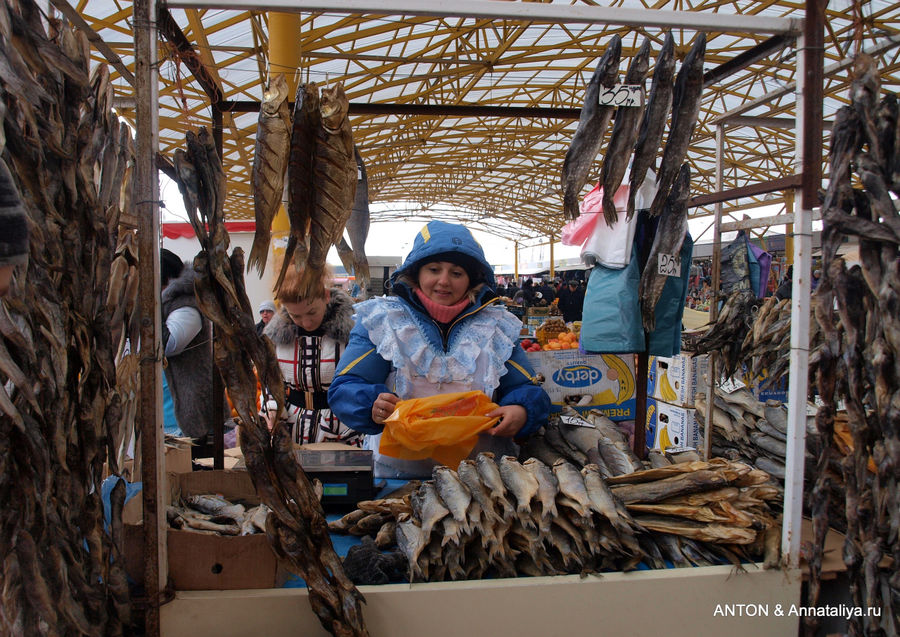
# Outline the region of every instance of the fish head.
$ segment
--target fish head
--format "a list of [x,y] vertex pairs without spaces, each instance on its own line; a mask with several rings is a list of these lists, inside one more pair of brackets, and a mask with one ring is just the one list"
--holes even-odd
[[330,131],[336,131],[341,127],[349,109],[349,103],[341,83],[338,83],[332,87],[322,89],[320,99],[319,108],[323,127]]

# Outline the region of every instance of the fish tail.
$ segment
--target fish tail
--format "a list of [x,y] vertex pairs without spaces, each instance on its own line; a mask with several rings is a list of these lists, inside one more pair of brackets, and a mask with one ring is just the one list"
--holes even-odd
[[268,254],[269,245],[271,241],[271,232],[267,232],[257,224],[257,228],[247,263],[246,270],[249,274],[251,268],[255,266],[259,275],[262,275],[266,265]]
[[602,205],[604,218],[608,226],[612,227],[618,220],[618,215],[612,195],[607,193],[605,189],[602,199]]
[[295,236],[291,235],[288,240],[280,270],[280,271],[273,288],[276,298],[288,268],[288,267],[291,262],[297,246],[297,240]]
[[579,216],[580,212],[576,194],[567,190],[564,194],[564,217],[569,220],[574,220]]

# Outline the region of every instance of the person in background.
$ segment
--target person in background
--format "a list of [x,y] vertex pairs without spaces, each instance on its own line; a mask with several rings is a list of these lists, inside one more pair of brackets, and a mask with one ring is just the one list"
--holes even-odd
[[258,312],[261,318],[259,322],[255,326],[257,335],[262,335],[265,327],[271,320],[275,314],[276,310],[274,302],[270,300],[266,300],[259,305]]
[[[292,268],[286,274],[276,296],[282,307],[262,333],[273,341],[286,387],[277,389],[286,392],[285,417],[292,431],[292,440],[298,444],[329,441],[361,446],[363,435],[343,425],[336,414],[329,407],[327,392],[334,376],[336,364],[347,345],[353,325],[353,303],[349,296],[339,288],[326,289],[324,277],[322,282],[323,296],[315,299],[306,298],[299,293],[299,285],[302,273]],[[276,388],[266,388],[270,394]]]
[[577,279],[570,279],[565,287],[559,293],[558,309],[563,313],[563,319],[566,323],[582,320],[582,312],[585,293],[583,288],[581,288]]
[[539,386],[523,349],[517,345],[522,322],[502,307],[495,306],[494,276],[479,244],[465,226],[432,220],[416,236],[412,250],[391,279],[395,296],[376,298],[357,305],[354,329],[329,391],[329,402],[344,424],[367,435],[365,446],[374,452],[376,477],[395,478],[430,477],[435,460],[403,460],[379,453],[380,434],[398,401],[454,392],[481,390],[500,406],[487,415],[501,418],[497,425],[480,435],[471,457],[482,451],[493,451],[497,457],[518,452],[514,440],[529,436],[547,422],[550,405],[548,394]]
[[[213,363],[211,341],[212,325],[199,311],[194,290],[195,272],[174,253],[164,248],[160,252],[160,269],[162,328],[162,341],[164,348],[164,431],[176,435],[186,435],[199,442],[191,450],[195,458],[211,455],[213,424]],[[223,413],[229,415],[226,407]]]
[[29,251],[29,242],[28,219],[12,175],[4,161],[0,158],[0,229],[0,287],[0,296],[6,295],[10,287],[13,273],[15,267],[27,263]]
[[496,293],[498,297],[506,297],[507,293],[506,286],[502,284],[499,284],[496,288]]
[[816,269],[812,271],[811,288],[811,292],[814,292],[817,288],[820,282],[821,274],[821,269]]
[[523,304],[527,307],[532,307],[534,304],[534,299],[535,289],[534,284],[532,279],[529,279],[523,282],[521,290],[523,294],[524,301]]
[[512,299],[515,299],[516,294],[521,291],[516,282],[515,279],[510,279],[506,287],[506,296]]
[[792,287],[793,265],[789,265],[785,276],[774,294],[778,300],[789,299],[792,297]]
[[557,292],[555,287],[548,281],[543,281],[541,285],[538,287],[537,291],[541,293],[543,300],[545,301],[544,305],[548,305],[553,303],[557,296]]

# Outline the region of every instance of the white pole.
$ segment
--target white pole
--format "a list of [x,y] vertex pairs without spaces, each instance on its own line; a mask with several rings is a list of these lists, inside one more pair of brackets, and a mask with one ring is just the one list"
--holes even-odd
[[[803,494],[806,427],[806,407],[808,387],[808,374],[811,277],[812,211],[804,208],[802,200],[795,210],[793,260],[793,276],[791,306],[791,328],[788,403],[788,419],[782,547],[783,563],[789,568],[794,569],[799,567]],[[796,121],[796,165],[801,173],[804,165],[803,146],[805,132],[804,91],[805,65],[804,55],[798,55]],[[802,36],[798,40],[797,51],[804,51],[807,39]]]

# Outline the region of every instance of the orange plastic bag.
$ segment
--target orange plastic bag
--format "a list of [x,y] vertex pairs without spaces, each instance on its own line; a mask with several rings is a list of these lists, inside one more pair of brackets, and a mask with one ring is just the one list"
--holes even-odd
[[445,465],[454,467],[471,453],[477,441],[478,434],[492,427],[499,421],[498,417],[491,418],[484,415],[499,407],[480,391],[441,394],[429,397],[398,401],[393,413],[385,421],[385,428],[380,441],[379,452],[385,455],[399,459],[416,460],[431,458]]

